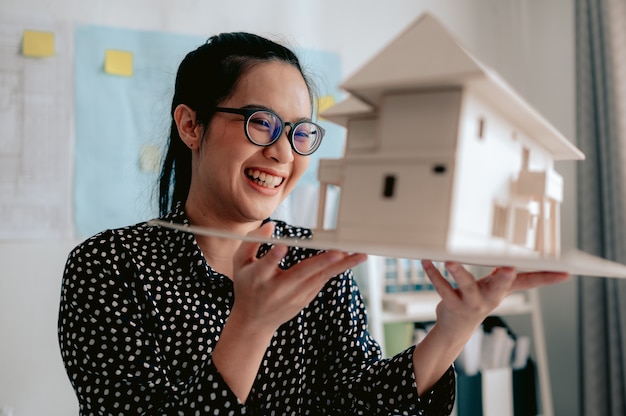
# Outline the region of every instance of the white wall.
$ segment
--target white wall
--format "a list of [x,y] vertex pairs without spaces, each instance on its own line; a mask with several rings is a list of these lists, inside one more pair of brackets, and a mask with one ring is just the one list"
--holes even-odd
[[[264,34],[280,35],[292,45],[334,51],[341,55],[344,76],[355,70],[423,11],[428,10],[439,16],[478,58],[494,68],[567,136],[574,138],[574,65],[573,0],[552,0],[548,2],[525,0],[269,0],[259,1],[241,0],[217,2],[202,0],[0,0],[0,17],[16,16],[74,23],[93,23],[111,26],[207,35],[223,31],[243,30]],[[58,295],[63,263],[73,241],[5,241],[0,244],[0,406],[12,406],[16,416],[77,414],[76,403],[60,362],[55,332]],[[556,415],[577,416],[579,411],[573,398],[577,397],[576,316],[576,292],[575,281],[542,290]],[[573,246],[575,240],[573,165],[565,165],[561,167],[567,183],[563,230],[565,246]]]
[[[57,314],[62,274],[66,256],[75,243],[71,241],[0,241],[0,416],[12,415],[7,409],[12,408],[15,416],[30,415],[68,415],[77,414],[77,402],[70,384],[66,378],[56,339]],[[2,413],[2,406],[8,408]]]

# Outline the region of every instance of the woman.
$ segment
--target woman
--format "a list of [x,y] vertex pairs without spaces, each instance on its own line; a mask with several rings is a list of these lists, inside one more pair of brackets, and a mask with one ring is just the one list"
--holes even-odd
[[[459,286],[453,289],[428,261],[424,267],[443,299],[437,309],[438,322],[423,342],[390,359],[381,359],[378,345],[367,333],[364,305],[349,269],[367,258],[363,255],[262,245],[193,234],[143,224],[102,232],[78,246],[70,255],[65,269],[59,321],[59,338],[66,369],[79,399],[81,414],[257,414],[261,415],[332,414],[396,414],[449,415],[454,399],[454,375],[451,364],[482,319],[511,291],[561,280],[566,275],[542,273],[516,275],[513,269],[498,269],[478,282],[456,263],[446,265]],[[312,121],[313,90],[296,57],[288,48],[246,32],[216,35],[185,58],[179,67],[172,107],[172,128],[160,183],[160,209],[163,220],[261,236],[311,237],[310,230],[266,220],[291,191],[308,166],[308,156],[318,148],[324,130]]]

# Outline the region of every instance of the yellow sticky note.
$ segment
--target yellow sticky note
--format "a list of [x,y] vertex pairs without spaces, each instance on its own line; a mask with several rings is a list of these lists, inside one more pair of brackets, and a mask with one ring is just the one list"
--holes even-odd
[[318,112],[319,113],[321,113],[331,107],[335,104],[335,101],[334,96],[330,95],[326,95],[328,96],[319,97],[317,102]]
[[104,69],[106,73],[114,75],[129,76],[129,77],[133,75],[133,56],[132,52],[126,51],[108,49],[105,53],[105,64]]
[[54,32],[48,32],[29,30],[24,30],[23,34],[22,49],[22,53],[24,56],[37,57],[46,57],[53,56],[55,52]]

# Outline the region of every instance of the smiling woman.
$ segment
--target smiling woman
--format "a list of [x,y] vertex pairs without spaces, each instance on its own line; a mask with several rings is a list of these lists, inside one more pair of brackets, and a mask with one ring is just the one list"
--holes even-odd
[[[413,347],[393,358],[381,359],[379,346],[367,333],[364,305],[349,268],[365,260],[365,255],[257,244],[185,233],[142,223],[101,233],[80,244],[69,256],[65,270],[59,321],[59,338],[67,371],[79,399],[81,414],[371,414],[400,412],[431,415],[448,414],[453,403],[454,379],[449,363],[419,395],[413,368]],[[325,131],[313,120],[314,89],[295,55],[288,49],[269,40],[248,33],[227,33],[215,36],[186,56],[179,67],[171,110],[171,132],[160,180],[161,220],[213,228],[235,233],[310,238],[311,231],[267,219],[291,192],[309,165],[309,157],[320,145]]]
[[[429,261],[422,265],[442,299],[437,308],[437,322],[421,343],[383,360],[378,344],[369,336],[364,304],[350,269],[366,259],[366,255],[249,242],[155,226],[147,222],[102,232],[86,240],[71,252],[65,267],[59,319],[59,339],[66,369],[77,395],[82,415],[123,414],[337,415],[358,414],[449,415],[454,402],[455,380],[451,364],[486,316],[511,292],[565,279],[565,273],[517,273],[511,268],[499,268],[478,281],[457,263],[445,264],[457,286],[452,286]],[[296,56],[288,48],[247,32],[216,35],[186,56],[179,67],[171,110],[171,134],[160,180],[160,221],[204,227],[257,238],[279,237],[310,238],[313,231],[268,218],[290,193],[309,165],[309,155],[316,150],[324,132],[312,119],[314,94]]]

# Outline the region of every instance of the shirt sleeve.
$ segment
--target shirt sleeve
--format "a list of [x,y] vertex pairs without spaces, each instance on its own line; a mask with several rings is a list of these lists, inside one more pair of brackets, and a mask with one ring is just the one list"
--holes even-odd
[[333,298],[325,300],[329,304],[342,304],[331,309],[328,318],[336,323],[332,326],[337,332],[328,336],[327,343],[326,365],[328,369],[325,380],[321,381],[328,391],[326,401],[332,407],[344,409],[345,414],[424,415],[433,416],[442,416],[451,414],[455,398],[455,376],[452,366],[428,392],[418,396],[413,368],[413,346],[391,358],[382,359],[379,345],[372,339],[367,330],[367,321],[364,303],[350,271],[327,284],[325,295]]
[[240,403],[217,371],[208,352],[206,361],[183,376],[170,367],[171,360],[165,357],[165,351],[155,333],[148,330],[155,323],[147,322],[153,315],[147,308],[146,293],[131,260],[111,234],[103,234],[80,245],[69,255],[64,273],[58,324],[59,343],[66,370],[78,398],[81,415],[131,415],[212,414],[218,408],[223,415],[247,415],[246,407]]

